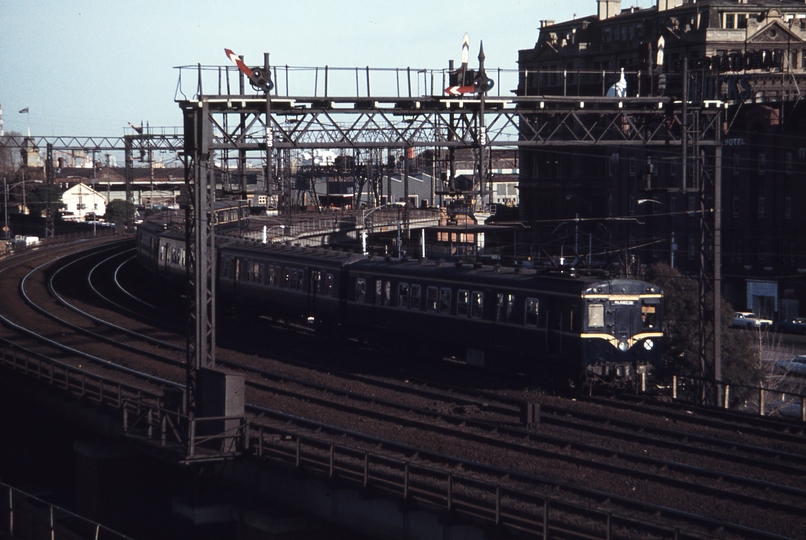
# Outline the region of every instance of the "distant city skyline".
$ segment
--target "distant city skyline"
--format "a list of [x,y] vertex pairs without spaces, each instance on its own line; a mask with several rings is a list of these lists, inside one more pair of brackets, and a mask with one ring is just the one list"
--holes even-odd
[[[541,20],[561,21],[596,14],[597,0],[540,1],[504,0],[494,3],[478,0],[438,2],[411,0],[403,4],[363,0],[342,3],[300,0],[290,10],[279,2],[236,0],[225,3],[202,0],[191,2],[157,2],[153,0],[114,4],[97,0],[10,0],[0,4],[0,94],[5,132],[30,133],[37,136],[71,135],[94,136],[121,134],[127,126],[145,123],[155,127],[181,125],[181,114],[174,100],[180,73],[174,67],[201,64],[206,66],[231,65],[223,52],[226,47],[245,57],[249,65],[263,64],[263,52],[269,52],[272,65],[283,66],[445,69],[451,59],[460,64],[462,36],[467,32],[470,38],[470,66],[476,66],[479,42],[483,41],[487,67],[517,70],[517,51],[534,46]],[[622,1],[622,7],[652,7],[655,0]],[[503,96],[512,88],[500,88]]]

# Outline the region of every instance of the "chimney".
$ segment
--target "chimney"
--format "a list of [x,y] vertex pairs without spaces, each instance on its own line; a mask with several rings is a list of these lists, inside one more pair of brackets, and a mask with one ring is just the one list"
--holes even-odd
[[[598,16],[599,20],[604,20],[619,14],[620,10],[621,0],[597,0],[598,6]],[[657,0],[660,2],[665,0]],[[672,1],[674,0],[667,0]]]
[[658,12],[676,8],[682,6],[685,0],[657,0],[657,8]]

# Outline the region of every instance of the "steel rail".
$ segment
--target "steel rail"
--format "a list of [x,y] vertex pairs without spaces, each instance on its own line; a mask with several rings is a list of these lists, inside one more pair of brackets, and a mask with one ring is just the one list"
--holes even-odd
[[545,458],[553,459],[608,472],[668,484],[697,493],[707,492],[713,495],[760,507],[784,509],[796,516],[804,511],[804,506],[796,506],[731,491],[620,466],[594,462],[584,457],[574,457],[563,453],[538,449],[519,442],[506,442],[497,437],[505,435],[517,440],[549,445],[564,449],[571,448],[577,451],[629,462],[638,462],[662,470],[672,470],[708,480],[717,479],[764,491],[775,491],[785,496],[798,497],[806,501],[806,490],[680,463],[540,434],[521,428],[514,428],[495,423],[415,407],[357,393],[351,390],[344,390],[261,372],[262,377],[272,377],[280,381],[302,385],[345,398],[442,421],[448,424],[465,426],[491,432],[495,437],[485,436],[383,412],[364,409],[275,387],[268,388],[265,383],[247,380],[248,386],[273,392],[315,403],[333,410],[337,409],[350,414],[357,414],[392,423],[403,423],[420,429],[433,431],[475,443],[482,443]]
[[[472,471],[486,474],[496,478],[505,478],[533,485],[542,485],[561,490],[593,501],[596,506],[608,503],[624,508],[645,513],[650,519],[665,516],[709,529],[720,529],[726,532],[740,534],[747,538],[784,540],[784,536],[736,524],[681,511],[676,509],[619,496],[568,483],[554,481],[540,477],[451,456],[369,435],[267,408],[250,405],[249,408],[264,417],[271,416],[286,425],[292,423],[317,433],[320,439],[322,433],[327,433],[336,438],[348,437],[385,450],[402,454],[409,460],[413,456],[424,461],[440,463],[455,470],[459,467],[466,472]],[[254,422],[249,427],[259,428],[261,424]],[[277,428],[292,433],[288,427]]]

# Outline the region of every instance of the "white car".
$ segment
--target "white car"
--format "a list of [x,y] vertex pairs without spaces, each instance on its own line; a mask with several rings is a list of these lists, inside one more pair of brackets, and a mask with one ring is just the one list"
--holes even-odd
[[733,321],[732,326],[737,328],[760,329],[765,329],[769,327],[773,324],[772,320],[760,318],[752,312],[736,312]]
[[806,376],[806,355],[799,355],[789,360],[780,360],[776,361],[775,368],[776,373],[785,375]]

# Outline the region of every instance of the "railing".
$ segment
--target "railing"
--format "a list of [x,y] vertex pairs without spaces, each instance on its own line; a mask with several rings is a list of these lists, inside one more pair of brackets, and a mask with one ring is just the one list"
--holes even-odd
[[[414,98],[424,96],[441,96],[450,85],[449,69],[419,68],[406,67],[402,68],[338,67],[304,67],[283,65],[270,67],[273,84],[272,96],[300,96],[323,98],[334,96],[363,98],[382,97]],[[240,95],[239,70],[235,65],[217,66],[188,65],[175,67],[179,73],[175,96],[175,101],[183,101],[203,95]],[[509,96],[511,89],[517,87],[519,74],[518,69],[486,68],[486,75],[495,81],[494,89],[487,95]],[[263,58],[247,60],[248,65],[263,65]],[[245,94],[257,94],[246,79]]]
[[303,436],[280,428],[250,423],[248,436],[252,454],[290,468],[301,470],[339,483],[436,510],[450,512],[482,525],[495,525],[535,534],[545,539],[559,535],[569,538],[606,539],[622,537],[629,531],[639,531],[653,537],[681,540],[688,538],[711,538],[691,531],[661,527],[652,523],[522,490],[475,478],[469,475],[419,464],[413,461]]
[[245,448],[247,427],[246,420],[243,416],[228,416],[195,418],[178,412],[135,400],[128,400],[123,410],[123,419],[124,433],[129,436],[137,437],[156,444],[166,450],[184,453],[184,462],[218,459],[239,454]]
[[122,540],[130,538],[102,525],[47,502],[39,498],[0,482],[0,490],[3,494],[0,501],[0,536],[7,534],[9,538],[42,539],[56,540],[60,539],[73,540],[79,538],[101,540]]
[[2,366],[93,402],[119,409],[129,400],[158,403],[162,400],[160,395],[134,386],[112,380],[101,375],[25,350],[0,337],[0,366]]
[[[712,390],[718,388],[721,399],[716,405],[720,408],[749,412],[756,412],[761,416],[782,415],[785,409],[790,408],[794,405],[799,409],[799,416],[801,421],[806,422],[806,394],[769,387],[738,384],[692,376],[671,375],[670,395],[674,399],[683,399],[691,401],[701,400],[703,386]],[[731,390],[744,389],[748,391],[749,399],[731,405]],[[791,411],[787,411],[789,417],[796,417]],[[686,392],[681,392],[680,388],[686,388]]]

